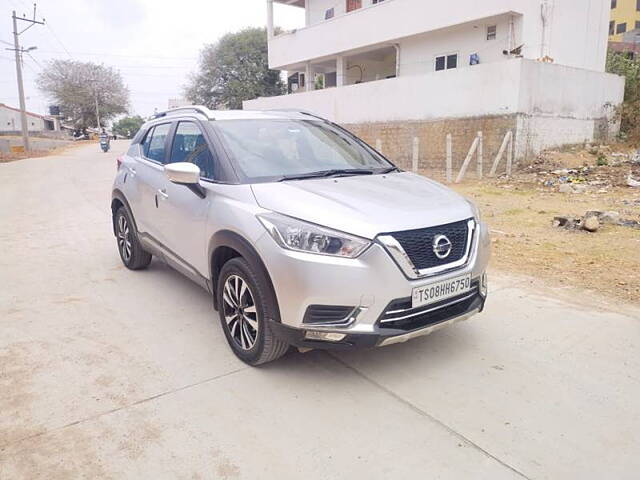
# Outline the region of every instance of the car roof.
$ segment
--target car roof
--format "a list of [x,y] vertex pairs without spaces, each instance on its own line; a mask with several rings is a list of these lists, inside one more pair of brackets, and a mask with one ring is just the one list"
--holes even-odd
[[314,117],[321,120],[321,118],[312,113],[299,110],[212,110],[204,106],[194,105],[176,108],[163,112],[156,113],[150,123],[160,119],[173,118],[181,116],[190,116],[213,121],[222,120],[237,120],[260,119],[264,120],[271,119],[283,119],[302,120]]

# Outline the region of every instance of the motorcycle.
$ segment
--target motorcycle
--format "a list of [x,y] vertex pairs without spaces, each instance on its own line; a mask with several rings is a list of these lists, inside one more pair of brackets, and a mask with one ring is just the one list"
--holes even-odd
[[107,153],[109,151],[110,147],[110,143],[107,137],[100,139],[100,145],[103,151],[103,152]]

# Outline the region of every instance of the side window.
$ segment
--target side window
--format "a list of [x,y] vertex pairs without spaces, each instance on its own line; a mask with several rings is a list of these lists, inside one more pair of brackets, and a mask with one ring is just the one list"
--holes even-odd
[[146,157],[148,155],[149,147],[151,140],[154,128],[153,127],[147,132],[146,136],[141,145],[142,145],[142,149],[143,155]]
[[164,163],[165,155],[165,145],[167,136],[171,126],[170,124],[162,124],[154,127],[153,131],[149,132],[144,143],[144,152],[146,157],[160,163]]
[[195,164],[200,168],[202,178],[210,179],[214,179],[214,160],[199,126],[192,122],[180,122],[176,131],[171,154],[171,163],[182,162],[187,162]]
[[126,154],[126,155],[131,157],[135,157],[139,156],[140,152],[140,145],[137,143],[133,143],[128,150]]

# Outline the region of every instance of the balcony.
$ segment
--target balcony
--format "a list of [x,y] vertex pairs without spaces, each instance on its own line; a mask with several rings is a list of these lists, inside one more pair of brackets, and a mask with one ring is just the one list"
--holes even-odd
[[342,13],[328,20],[324,20],[294,31],[283,33],[269,40],[269,64],[272,69],[295,70],[308,61],[316,60],[377,45],[392,43],[399,39],[478,21],[485,18],[508,14],[520,14],[513,10],[513,6],[520,3],[512,0],[484,0],[480,2],[469,0],[448,3],[446,9],[422,0],[386,0],[377,4],[369,4],[352,12]]

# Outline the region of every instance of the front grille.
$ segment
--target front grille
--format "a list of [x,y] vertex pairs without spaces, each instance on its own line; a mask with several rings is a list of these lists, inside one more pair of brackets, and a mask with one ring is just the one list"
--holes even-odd
[[[467,244],[469,240],[469,233],[468,220],[457,222],[439,226],[413,230],[392,233],[391,236],[397,240],[407,254],[416,269],[421,270],[428,269],[445,265],[461,260],[467,251]],[[451,252],[445,259],[439,259],[434,252],[433,244],[434,238],[439,235],[443,235],[447,237],[453,246]]]
[[405,331],[410,331],[437,324],[462,315],[482,306],[482,298],[479,292],[479,285],[476,280],[471,291],[457,297],[447,299],[437,303],[413,309],[411,307],[411,298],[398,299],[390,303],[378,320],[378,326],[382,329],[393,329]]
[[307,308],[303,319],[303,323],[316,325],[325,324],[332,324],[336,323],[347,322],[350,315],[356,308],[352,306],[341,306],[319,305],[312,305]]

